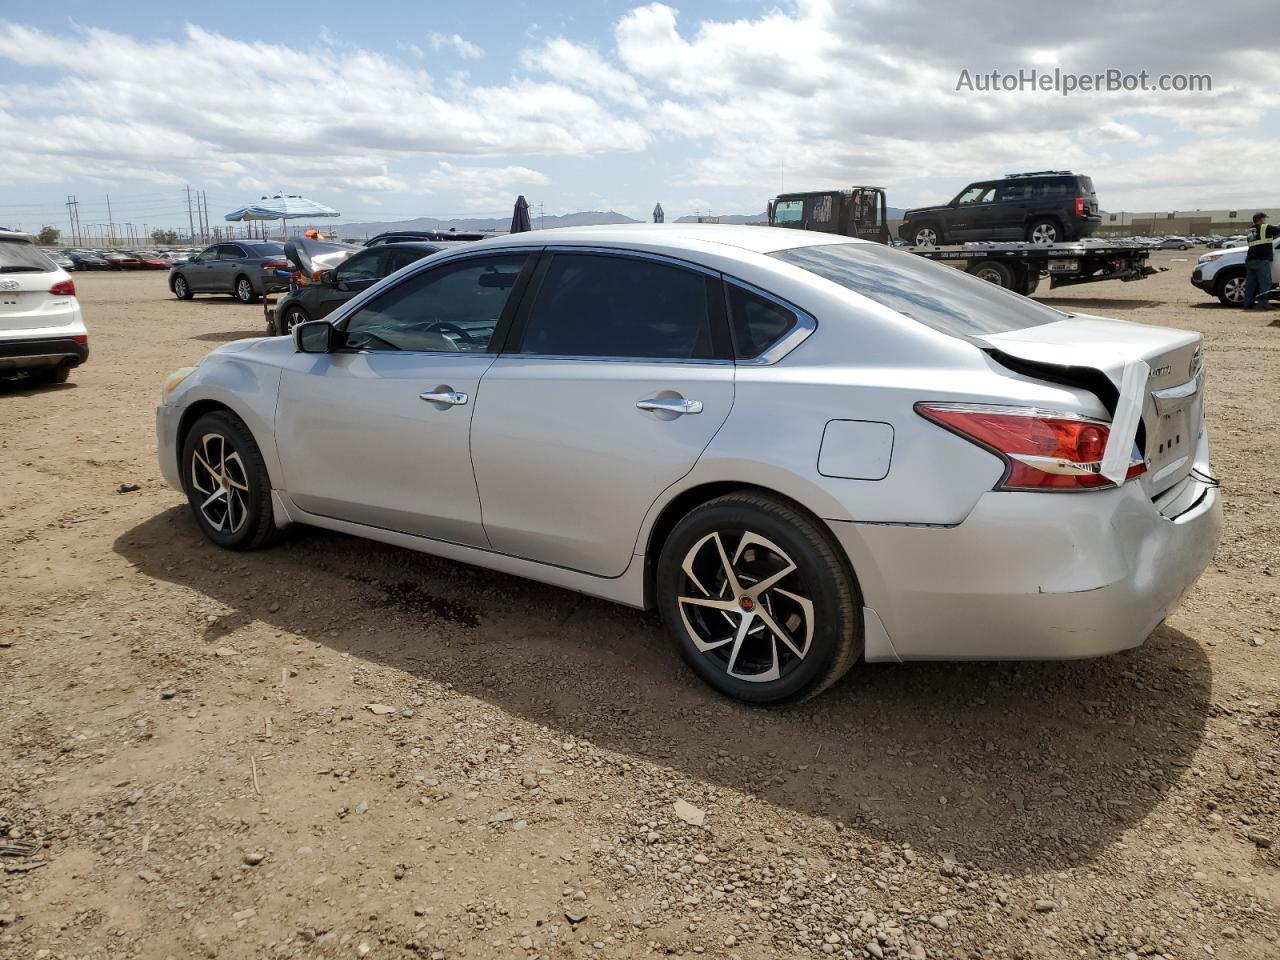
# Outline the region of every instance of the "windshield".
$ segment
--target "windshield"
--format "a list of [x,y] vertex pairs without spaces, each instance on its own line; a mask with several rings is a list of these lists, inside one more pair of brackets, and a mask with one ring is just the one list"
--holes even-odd
[[42,252],[30,243],[13,241],[0,241],[0,273],[33,272],[51,272],[58,269]]
[[872,243],[843,243],[795,248],[776,252],[770,256],[801,268],[941,332],[955,336],[967,337],[1007,332],[1032,327],[1065,319],[1068,315],[955,269],[915,255]]

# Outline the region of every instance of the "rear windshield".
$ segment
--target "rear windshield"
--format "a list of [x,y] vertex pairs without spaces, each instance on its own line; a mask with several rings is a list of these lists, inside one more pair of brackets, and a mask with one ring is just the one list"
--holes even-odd
[[283,256],[285,252],[283,243],[265,241],[243,244],[248,247],[251,255],[260,257]]
[[774,252],[771,256],[806,270],[943,333],[963,337],[1001,333],[1028,328],[1061,320],[1068,315],[951,267],[873,243],[842,243],[810,246]]
[[0,273],[33,272],[51,272],[58,269],[40,250],[30,243],[14,241],[0,241]]
[[1090,177],[1084,176],[1080,176],[1078,179],[1079,189],[1086,195],[1092,195],[1095,193],[1094,186]]

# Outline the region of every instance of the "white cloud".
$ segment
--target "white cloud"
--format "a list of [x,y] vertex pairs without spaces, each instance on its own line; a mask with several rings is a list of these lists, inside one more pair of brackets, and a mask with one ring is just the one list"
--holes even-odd
[[458,55],[466,59],[477,59],[483,56],[483,49],[468,41],[456,33],[449,35],[436,32],[431,34],[430,41],[432,48],[436,51],[452,47]]
[[547,73],[554,79],[590,92],[597,92],[607,98],[633,107],[642,108],[646,106],[646,101],[635,78],[630,74],[606,62],[596,50],[572,42],[562,37],[556,37],[545,42],[540,48],[527,50],[522,54],[521,61],[526,68]]

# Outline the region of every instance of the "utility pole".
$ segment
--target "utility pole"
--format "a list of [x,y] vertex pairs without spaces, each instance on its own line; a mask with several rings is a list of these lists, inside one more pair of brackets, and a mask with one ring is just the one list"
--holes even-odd
[[207,206],[207,195],[204,190],[200,192],[202,215],[203,229],[207,236],[210,231]]
[[68,209],[69,221],[73,243],[77,246],[81,244],[79,217],[78,212],[78,202],[74,195],[68,195],[66,205]]
[[[109,195],[108,193],[106,196],[106,202],[108,214],[109,231],[113,240],[114,238],[114,224]],[[108,247],[112,244],[108,243]]]
[[195,233],[191,207],[191,192],[189,183],[186,188],[189,225],[189,234],[193,244],[195,241]]

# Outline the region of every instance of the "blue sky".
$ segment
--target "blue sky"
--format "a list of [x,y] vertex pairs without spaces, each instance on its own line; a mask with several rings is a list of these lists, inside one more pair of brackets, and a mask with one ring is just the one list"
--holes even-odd
[[[1105,208],[1137,210],[1276,205],[1280,145],[1270,134],[1280,113],[1274,9],[1262,2],[1233,6],[1230,20],[1250,30],[1222,30],[1222,17],[1202,3],[1073,3],[1071,16],[1011,16],[1008,4],[978,0],[963,5],[809,0],[768,4],[741,0],[682,3],[472,3],[308,3],[305,16],[259,5],[65,3],[0,8],[0,207],[0,224],[66,224],[65,196],[79,197],[82,223],[105,220],[108,193],[114,219],[155,226],[186,222],[185,184],[207,191],[212,218],[270,191],[299,192],[341,209],[346,220],[503,215],[518,192],[551,213],[610,208],[641,218],[660,200],[671,217],[693,212],[754,213],[778,190],[873,182],[888,186],[892,205],[945,201],[969,180],[1022,169],[1070,168],[1092,175]],[[1055,68],[1078,73],[1107,70],[1209,74],[1211,92],[957,92],[959,72]]]

